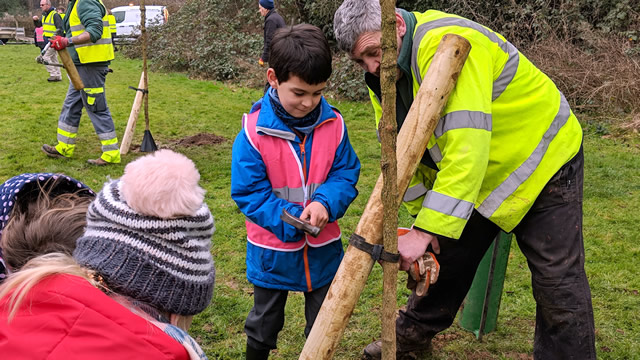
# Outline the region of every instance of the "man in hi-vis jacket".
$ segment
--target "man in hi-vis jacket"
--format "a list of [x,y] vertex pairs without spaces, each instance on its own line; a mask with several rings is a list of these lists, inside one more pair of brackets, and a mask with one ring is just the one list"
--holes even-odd
[[[462,302],[470,287],[479,262],[500,230],[514,233],[531,269],[533,294],[537,305],[533,356],[540,359],[595,359],[595,333],[590,291],[584,268],[584,252],[582,232],[582,196],[583,172],[582,130],[567,101],[552,81],[498,33],[465,18],[433,10],[422,13],[396,9],[396,26],[398,42],[397,123],[400,129],[443,35],[451,32],[470,41],[471,50],[416,172],[403,198],[404,203],[415,220],[412,230],[398,239],[398,249],[401,256],[400,270],[405,270],[428,249],[435,252],[441,266],[438,280],[422,298],[411,294],[406,310],[401,310],[396,323],[398,359],[413,352],[428,349],[432,338],[451,325]],[[334,31],[339,47],[366,71],[365,78],[377,120],[381,117],[380,65],[381,55],[381,12],[378,0],[345,0],[334,16]],[[381,345],[379,341],[368,345],[364,354],[370,358],[380,358]]]
[[85,86],[83,90],[76,90],[71,83],[68,90],[58,122],[57,137],[58,142],[56,146],[43,145],[42,149],[47,156],[59,158],[72,157],[76,146],[76,138],[83,107],[85,108],[99,138],[101,143],[102,154],[99,158],[87,160],[91,164],[100,166],[121,162],[120,153],[113,120],[106,101],[105,90],[105,80],[110,62],[114,57],[114,52],[107,15],[107,10],[101,0],[73,0],[69,3],[67,14],[64,19],[66,37],[58,36],[51,39],[52,47],[57,50],[68,48],[71,57]]

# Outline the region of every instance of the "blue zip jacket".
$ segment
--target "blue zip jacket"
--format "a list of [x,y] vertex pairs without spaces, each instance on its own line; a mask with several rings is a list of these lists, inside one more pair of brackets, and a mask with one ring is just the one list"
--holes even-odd
[[[342,241],[335,241],[324,246],[316,248],[307,246],[301,250],[289,252],[266,249],[247,242],[247,279],[256,286],[273,289],[299,291],[310,291],[321,287],[332,281],[343,255]],[[252,221],[275,234],[282,242],[298,242],[304,233],[281,221],[279,216],[284,208],[293,215],[300,217],[304,207],[276,197],[266,173],[266,167],[260,155],[251,145],[243,129],[236,138],[232,150],[231,185],[231,196],[245,216]],[[348,207],[358,194],[356,187],[360,170],[360,162],[350,143],[346,129],[345,135],[337,148],[333,165],[325,181],[310,197],[311,201],[318,201],[328,210],[329,222],[335,221],[344,215]],[[261,108],[256,126],[268,128],[295,135],[293,131],[273,112],[268,93],[253,107],[252,112]],[[322,97],[321,102],[321,114],[316,125],[336,116],[333,108]],[[314,132],[310,132],[305,143],[306,165],[310,164],[311,154]],[[294,140],[290,141],[300,160],[301,154],[300,147],[303,140],[296,135]],[[307,282],[307,274],[311,279],[311,287]],[[305,266],[305,251],[309,268]]]

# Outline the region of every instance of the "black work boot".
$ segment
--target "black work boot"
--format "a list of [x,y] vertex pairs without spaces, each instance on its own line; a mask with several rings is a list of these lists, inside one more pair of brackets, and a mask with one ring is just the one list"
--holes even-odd
[[270,350],[271,349],[257,349],[252,347],[248,344],[247,343],[246,350],[246,360],[267,360],[269,356]]
[[[400,343],[396,343],[396,360],[414,360],[418,359],[418,354],[430,350],[430,340],[424,344],[417,345],[413,346],[404,346]],[[380,360],[382,357],[382,340],[377,340],[367,345],[364,349],[362,359],[365,360]]]

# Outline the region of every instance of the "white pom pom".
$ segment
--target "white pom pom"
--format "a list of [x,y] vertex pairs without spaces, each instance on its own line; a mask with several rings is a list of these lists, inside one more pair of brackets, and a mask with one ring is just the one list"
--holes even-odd
[[124,175],[120,178],[122,197],[130,207],[141,214],[159,217],[164,219],[185,216],[193,216],[201,206],[204,200],[205,190],[198,185],[200,175],[193,162],[184,155],[169,150],[163,149],[140,158],[128,164],[125,168]]

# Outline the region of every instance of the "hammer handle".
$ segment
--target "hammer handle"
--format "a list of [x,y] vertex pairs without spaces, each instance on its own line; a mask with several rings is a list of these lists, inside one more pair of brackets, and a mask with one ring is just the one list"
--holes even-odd
[[69,77],[73,85],[76,90],[83,90],[84,86],[82,79],[81,79],[77,70],[66,48],[58,51],[58,52],[66,70]]
[[286,223],[291,225],[300,230],[301,230],[314,237],[318,236],[321,230],[320,228],[312,225],[307,221],[301,219],[292,215],[283,209],[280,218],[282,220]]

